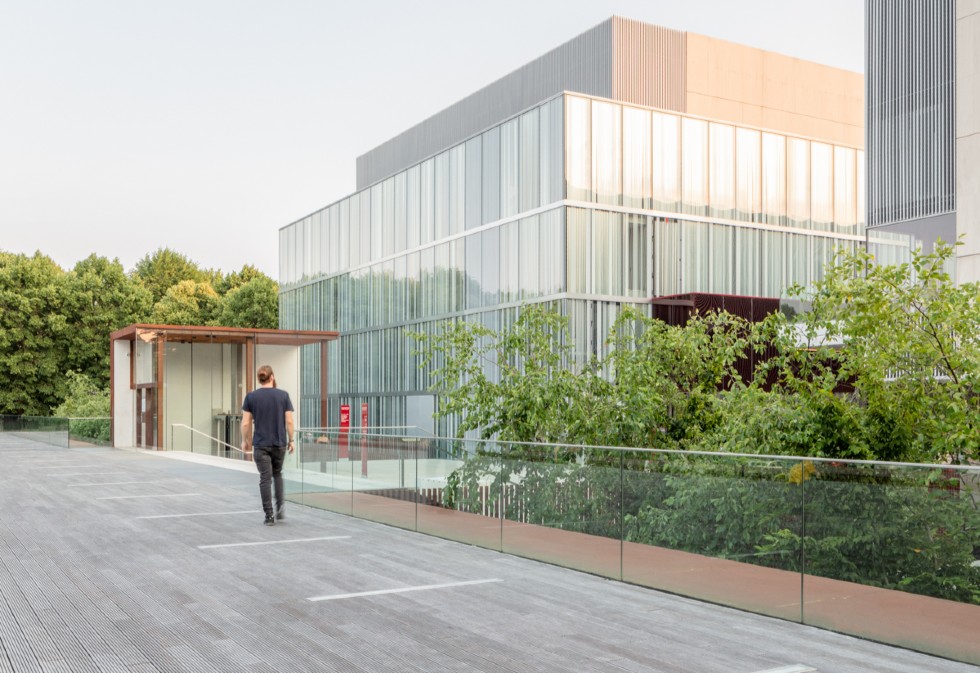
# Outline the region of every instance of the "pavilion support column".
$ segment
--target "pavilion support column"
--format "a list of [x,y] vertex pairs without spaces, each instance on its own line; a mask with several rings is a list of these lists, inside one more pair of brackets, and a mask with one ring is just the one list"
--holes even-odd
[[328,341],[322,341],[320,347],[320,427],[330,427],[328,416],[328,377]]
[[247,337],[245,340],[245,394],[249,393],[254,389],[255,373],[255,341],[254,337]]
[[159,451],[165,448],[165,424],[164,411],[165,367],[166,335],[162,333],[158,333],[157,339],[156,366],[156,409],[157,429],[156,444]]
[[[115,447],[115,435],[114,428],[115,424],[113,420],[115,416],[115,349],[116,341],[110,337],[109,341],[110,351],[110,370],[109,379],[110,383],[109,387],[110,397],[110,439],[109,437],[110,446]],[[133,357],[129,357],[131,363]]]

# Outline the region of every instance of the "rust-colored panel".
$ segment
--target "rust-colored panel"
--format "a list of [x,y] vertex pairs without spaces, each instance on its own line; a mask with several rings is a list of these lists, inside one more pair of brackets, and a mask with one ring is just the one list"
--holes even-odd
[[245,381],[245,394],[249,393],[254,389],[255,365],[255,340],[250,338],[245,341],[246,364]]
[[[768,315],[779,310],[780,300],[775,298],[699,293],[689,293],[651,299],[651,316],[673,326],[684,326],[694,312],[704,313],[722,310],[751,322],[760,322]],[[760,355],[751,350],[735,362],[736,370],[746,384],[752,380],[756,367],[776,354],[775,348],[769,346]],[[765,387],[771,387],[775,382],[775,374],[771,373]]]

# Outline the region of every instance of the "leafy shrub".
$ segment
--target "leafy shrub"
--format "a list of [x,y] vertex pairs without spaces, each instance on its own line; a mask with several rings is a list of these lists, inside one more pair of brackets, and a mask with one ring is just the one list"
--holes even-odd
[[72,437],[98,443],[104,443],[110,441],[110,395],[108,390],[98,388],[87,375],[75,372],[69,372],[65,375],[68,382],[68,394],[64,402],[54,409],[54,416],[71,419],[68,431]]

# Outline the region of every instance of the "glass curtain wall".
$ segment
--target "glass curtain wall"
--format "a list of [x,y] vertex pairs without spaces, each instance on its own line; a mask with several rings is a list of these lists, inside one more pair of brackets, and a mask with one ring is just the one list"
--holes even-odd
[[710,217],[714,219],[797,227],[814,231],[863,235],[863,211],[857,207],[864,177],[857,174],[864,161],[861,150],[605,101],[569,95],[566,107],[566,175],[568,198],[572,200]]
[[281,327],[285,328],[339,330],[343,337],[329,348],[330,417],[317,423],[324,428],[338,418],[341,400],[356,411],[365,403],[371,427],[400,423],[417,400],[409,398],[427,389],[429,372],[419,371],[415,340],[407,332],[432,333],[445,318],[475,319],[495,324],[508,321],[501,307],[549,298],[565,292],[565,257],[548,252],[564,250],[564,218],[560,203],[564,196],[564,99],[559,96],[280,230]]
[[[370,187],[310,215],[280,230],[280,282],[285,288],[357,269],[464,233],[562,200],[565,176],[563,157],[563,101],[560,96]],[[584,175],[592,176],[591,166]]]
[[[659,296],[685,292],[705,292],[780,297],[790,284],[817,281],[836,249],[862,245],[865,232],[863,218],[864,162],[862,150],[575,95],[568,95],[566,105],[566,180],[568,200],[576,203],[567,212],[566,252],[568,292],[626,300],[638,296]],[[906,258],[909,240],[876,239],[875,246],[889,248],[881,258]],[[635,272],[644,274],[641,282],[632,277]]]
[[[281,327],[339,331],[343,336],[329,351],[330,418],[339,418],[339,403],[368,404],[370,426],[401,423],[414,408],[422,409],[431,371],[420,371],[411,331],[430,335],[447,318],[474,320],[499,328],[512,323],[522,302],[553,302],[571,319],[575,351],[584,357],[603,347],[590,335],[601,334],[625,303],[689,291],[779,297],[790,284],[813,282],[837,248],[863,245],[863,154],[860,150],[577,95],[554,98],[280,230]],[[908,242],[879,237],[872,244],[880,260],[907,258]]]

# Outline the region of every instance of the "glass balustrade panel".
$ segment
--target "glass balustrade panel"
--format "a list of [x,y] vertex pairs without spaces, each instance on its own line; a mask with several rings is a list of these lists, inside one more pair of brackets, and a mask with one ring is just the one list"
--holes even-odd
[[801,588],[799,537],[802,518],[799,461],[714,455],[633,452],[624,454],[623,485],[623,580],[629,582],[786,619],[799,621]]
[[297,443],[296,452],[301,474],[300,481],[302,487],[299,501],[306,505],[349,515],[353,514],[353,485],[354,463],[351,459],[352,436],[349,432],[302,431],[297,432]]
[[980,661],[975,632],[980,614],[980,568],[976,558],[980,549],[979,470],[974,468],[835,462],[808,463],[805,485],[805,529],[804,623],[966,661]]
[[502,519],[502,548],[504,552],[617,579],[620,575],[621,543],[620,452],[545,445],[512,444],[500,446],[499,470],[494,488],[499,490],[499,508]]
[[433,439],[418,442],[418,482],[419,486],[418,531],[490,549],[500,550],[501,520],[499,510],[499,495],[500,455],[495,444],[451,439]]

